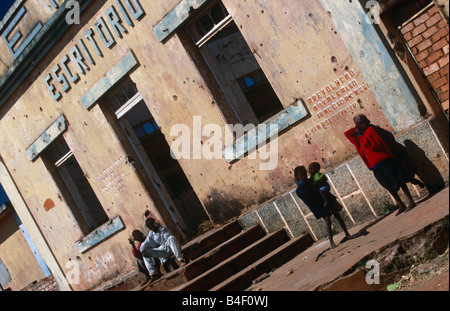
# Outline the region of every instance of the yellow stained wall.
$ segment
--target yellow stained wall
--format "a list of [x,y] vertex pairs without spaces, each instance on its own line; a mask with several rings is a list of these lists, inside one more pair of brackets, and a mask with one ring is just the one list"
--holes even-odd
[[[50,19],[56,10],[56,9],[48,4],[45,6],[44,1],[36,0],[26,0],[23,5],[25,12],[20,21],[7,37],[7,39],[11,41],[13,37],[19,33],[21,34],[21,38],[13,48],[16,52],[21,44],[25,41],[28,36],[38,24],[39,22],[43,25]],[[0,77],[4,75],[7,71],[14,63],[14,59],[6,44],[0,44]],[[55,0],[55,4],[61,5],[64,0]],[[11,21],[19,13],[15,12],[10,18]],[[3,20],[5,23],[6,15]],[[1,33],[4,33],[4,28]],[[5,29],[8,25],[6,23]]]
[[[217,222],[237,216],[245,210],[254,207],[293,186],[292,170],[298,165],[306,165],[313,161],[319,161],[323,167],[334,166],[354,154],[354,149],[346,140],[343,134],[353,123],[351,118],[357,113],[364,113],[376,124],[392,129],[370,90],[366,91],[359,97],[361,101],[357,110],[336,122],[326,130],[322,130],[307,136],[307,130],[323,120],[317,117],[307,99],[329,83],[345,73],[345,68],[352,69],[356,74],[356,79],[360,85],[365,82],[359,70],[333,26],[328,14],[317,1],[231,1],[223,1],[244,36],[251,50],[258,53],[257,59],[284,106],[288,107],[298,99],[302,99],[311,113],[311,117],[297,124],[279,137],[278,167],[272,171],[259,171],[259,160],[240,160],[230,165],[222,159],[205,161],[193,160],[181,160],[182,167],[188,173],[191,183],[212,217]],[[151,105],[167,137],[168,129],[181,118],[185,118],[176,107],[172,105],[173,112],[169,111],[163,100],[170,101],[174,94],[178,97],[177,105],[195,102],[197,107],[202,103],[209,104],[214,98],[194,100],[189,87],[184,88],[182,95],[178,91],[179,83],[175,85],[165,83],[163,88],[159,88],[156,97],[162,99]],[[164,45],[168,54],[174,50],[179,51],[179,58],[172,59],[170,63],[158,62],[166,68],[174,62],[178,68],[183,68],[189,59],[177,37],[173,36]],[[172,76],[167,74],[171,81],[185,76],[177,70]],[[203,124],[209,123],[206,112],[201,112]],[[190,80],[202,81],[201,77],[189,75]],[[218,117],[214,122],[222,125],[226,121]],[[335,63],[331,60],[334,55]]]
[[45,277],[43,272],[23,235],[16,222],[13,215],[10,211],[6,211],[4,215],[0,215],[0,257],[4,265],[8,270],[11,277],[11,281],[4,285],[4,288],[10,288],[14,291],[21,290],[33,281],[38,281]]

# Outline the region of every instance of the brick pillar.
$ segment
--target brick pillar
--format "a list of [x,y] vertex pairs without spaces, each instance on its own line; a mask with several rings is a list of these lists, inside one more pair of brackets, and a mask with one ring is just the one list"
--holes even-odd
[[401,32],[419,65],[440,101],[443,108],[449,117],[449,36],[449,28],[448,23],[444,20],[437,7],[434,5],[427,10],[412,20],[401,28]]
[[30,284],[21,291],[59,291],[55,278],[53,276],[49,276],[49,277],[43,279],[39,281],[35,281]]

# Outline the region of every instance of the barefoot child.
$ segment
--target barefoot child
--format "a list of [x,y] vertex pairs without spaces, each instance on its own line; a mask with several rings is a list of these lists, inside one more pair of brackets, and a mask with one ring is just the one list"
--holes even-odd
[[[393,136],[390,138],[374,127],[365,115],[359,114],[353,118],[355,127],[351,128],[344,133],[346,137],[355,147],[361,158],[369,169],[373,172],[374,176],[383,188],[389,192],[398,204],[399,209],[396,215],[409,211],[416,206],[411,194],[406,184],[407,181],[420,182],[417,180],[411,180],[415,173],[405,173],[402,169],[393,151],[389,148],[388,143],[394,139]],[[401,188],[407,199],[407,205],[403,203],[398,193]]]
[[[331,228],[331,215],[334,215],[345,233],[345,237],[341,243],[346,241],[350,236],[347,230],[345,223],[339,213],[339,203],[335,200],[329,200],[330,203],[327,207],[318,187],[313,182],[312,178],[308,179],[307,174],[307,169],[303,166],[297,166],[294,171],[295,181],[297,185],[296,193],[308,207],[316,218],[317,219],[323,218],[326,224],[326,228],[331,248],[335,248],[336,246],[333,239]],[[328,193],[331,197],[332,193]]]

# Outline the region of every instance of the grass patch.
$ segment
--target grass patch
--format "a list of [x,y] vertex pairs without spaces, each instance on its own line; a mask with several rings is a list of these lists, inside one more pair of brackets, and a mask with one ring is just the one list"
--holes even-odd
[[398,209],[398,206],[393,204],[387,204],[384,206],[384,210],[385,214],[389,214],[393,212]]

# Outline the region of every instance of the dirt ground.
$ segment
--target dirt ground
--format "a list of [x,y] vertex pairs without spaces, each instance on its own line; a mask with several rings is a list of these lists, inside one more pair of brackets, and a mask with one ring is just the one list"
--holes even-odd
[[[393,214],[383,217],[369,225],[363,224],[350,229],[351,235],[366,227],[368,234],[339,244],[336,248],[330,250],[328,241],[318,242],[292,260],[276,270],[266,279],[252,286],[247,290],[256,291],[304,291],[325,290],[387,290],[387,285],[399,283],[397,290],[411,291],[416,290],[449,290],[448,262],[448,237],[449,190],[448,187],[434,196],[422,202],[415,209],[397,216]],[[379,286],[369,286],[365,280],[365,272],[361,269],[357,270],[354,266],[363,265],[370,258],[380,259],[381,273],[389,276],[384,283]],[[444,244],[440,246],[440,257],[427,257],[428,244],[445,235]],[[441,223],[439,231],[431,232],[431,228]],[[410,259],[419,253],[424,255],[416,261]],[[344,235],[340,234],[335,237],[335,242],[340,242]],[[400,267],[396,272],[391,267],[396,265]],[[412,267],[411,262],[415,262],[416,266]],[[333,289],[329,287],[336,283]],[[409,258],[404,256],[410,254]]]
[[449,259],[448,248],[446,253],[442,256],[418,266],[417,268],[413,268],[409,274],[402,276],[399,282],[400,287],[396,290],[401,291],[449,291]]
[[[411,211],[397,216],[391,214],[367,223],[361,224],[350,229],[350,234],[354,234],[365,228],[368,234],[339,244],[343,237],[342,233],[335,236],[336,248],[330,250],[328,240],[317,242],[295,258],[272,272],[270,277],[246,289],[250,291],[312,291],[317,290],[362,291],[385,290],[391,285],[395,291],[449,291],[448,217],[449,213],[449,187],[421,203]],[[382,284],[376,286],[367,284],[365,277],[368,271],[360,268],[370,258],[380,260]],[[140,274],[136,273],[126,280],[118,280],[112,289],[109,285],[108,290],[128,291],[133,289],[141,283],[143,278]],[[440,248],[439,253],[429,256],[428,248]],[[392,269],[393,263],[400,268]]]

